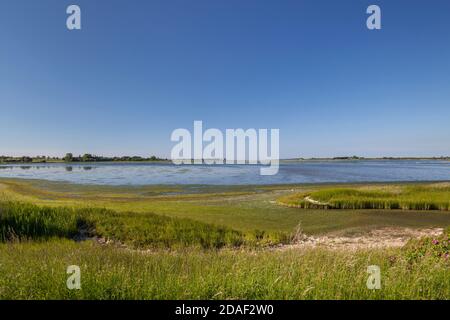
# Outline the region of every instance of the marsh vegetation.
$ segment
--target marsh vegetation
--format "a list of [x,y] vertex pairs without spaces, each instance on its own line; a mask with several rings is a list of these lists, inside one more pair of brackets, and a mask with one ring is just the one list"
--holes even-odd
[[349,209],[380,209],[393,210],[397,209],[408,210],[450,210],[450,184],[444,183],[435,183],[437,184],[417,185],[405,185],[401,186],[397,185],[349,187],[325,188],[311,192],[294,194],[279,199],[279,203],[301,208]]
[[[450,293],[449,228],[442,234],[411,241],[403,248],[362,248],[355,250],[317,246],[292,246],[306,236],[359,235],[376,230],[403,228],[416,229],[450,226],[449,211],[429,210],[341,209],[305,209],[280,206],[277,201],[298,201],[298,195],[309,195],[321,201],[329,201],[344,196],[356,201],[358,196],[379,198],[387,194],[410,199],[417,195],[438,202],[446,197],[449,184],[379,185],[327,185],[243,186],[157,186],[135,187],[86,186],[40,181],[0,180],[0,299],[236,299],[449,299]],[[380,265],[382,272],[382,290],[371,291],[366,287],[367,265]],[[75,264],[82,269],[82,290],[67,290],[66,267]]]

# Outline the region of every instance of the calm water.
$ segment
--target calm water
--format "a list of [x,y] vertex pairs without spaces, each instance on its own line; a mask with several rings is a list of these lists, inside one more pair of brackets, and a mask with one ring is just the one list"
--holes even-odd
[[32,179],[42,179],[54,181],[61,181],[82,184],[117,185],[179,184],[203,184],[226,185],[259,184],[313,183],[330,182],[373,182],[450,180],[450,162],[444,161],[407,160],[385,161],[372,161],[294,162],[280,164],[280,169],[278,174],[274,176],[259,176],[259,166],[243,165],[192,165],[176,166],[171,164],[133,163],[70,164],[0,165],[0,177]]

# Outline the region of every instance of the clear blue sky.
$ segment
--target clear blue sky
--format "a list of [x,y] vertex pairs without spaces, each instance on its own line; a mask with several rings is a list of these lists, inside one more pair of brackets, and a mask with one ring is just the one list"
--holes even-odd
[[[227,0],[96,1],[86,0],[2,0],[0,14],[0,154],[22,155],[80,153],[92,153],[100,155],[126,154],[170,156],[170,133],[177,128],[191,128],[194,120],[202,120],[207,128],[280,128],[281,157],[358,155],[365,156],[431,156],[450,155],[450,4],[449,0],[417,1],[395,0],[383,1],[347,0],[343,1]],[[66,6],[77,3],[82,9],[82,31],[66,30]],[[376,3],[382,8],[382,31],[369,31],[366,27],[366,7]]]

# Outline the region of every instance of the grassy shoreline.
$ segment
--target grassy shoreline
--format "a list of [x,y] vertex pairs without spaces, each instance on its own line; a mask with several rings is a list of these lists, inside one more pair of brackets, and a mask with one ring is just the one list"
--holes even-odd
[[[357,210],[346,209],[333,210],[312,209],[302,210],[281,206],[276,203],[280,198],[297,194],[319,191],[330,186],[318,185],[258,186],[195,186],[131,186],[127,187],[107,186],[87,186],[64,183],[13,179],[0,179],[0,199],[53,207],[88,208],[100,208],[123,212],[150,213],[177,218],[186,218],[205,223],[225,226],[243,232],[252,232],[259,229],[268,232],[292,232],[300,222],[306,234],[323,234],[331,232],[366,232],[374,228],[397,226],[404,227],[445,227],[450,224],[450,213],[445,211],[437,211],[430,215],[428,211],[380,210],[371,209]],[[384,184],[370,184],[369,186],[379,187]],[[352,184],[348,186],[365,186]],[[390,187],[395,184],[385,184]]]
[[[387,227],[400,228],[450,227],[450,211],[330,209],[301,209],[284,207],[275,203],[279,198],[328,190],[330,186],[316,185],[211,187],[161,186],[127,187],[88,186],[0,178],[0,295],[0,299],[450,299],[450,262],[448,258],[450,242],[450,228],[442,236],[413,241],[403,248],[342,250],[319,247],[278,250],[273,245],[292,242],[294,231],[300,222],[304,232],[311,235],[360,234]],[[382,273],[382,289],[373,291],[366,288],[367,267],[374,264],[380,266]],[[70,265],[80,265],[82,289],[73,291],[66,288],[66,268]],[[353,185],[344,186],[350,188],[379,188],[387,184]],[[429,184],[415,184],[423,187]]]

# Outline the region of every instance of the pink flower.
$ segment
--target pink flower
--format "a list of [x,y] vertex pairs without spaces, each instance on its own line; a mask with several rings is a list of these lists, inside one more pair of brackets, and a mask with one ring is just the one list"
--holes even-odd
[[432,243],[435,245],[439,244],[439,241],[437,239],[433,239]]

